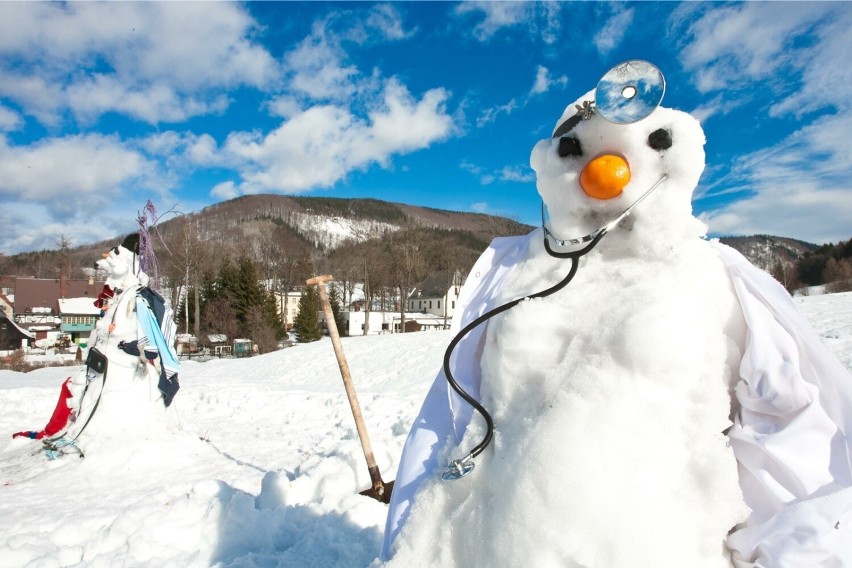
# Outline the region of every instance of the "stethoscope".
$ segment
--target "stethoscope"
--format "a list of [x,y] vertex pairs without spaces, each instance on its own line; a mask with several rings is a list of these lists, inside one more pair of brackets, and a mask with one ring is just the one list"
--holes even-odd
[[[641,203],[664,183],[668,176],[664,174],[657,182],[614,218],[596,230],[576,238],[562,239],[555,235],[548,225],[545,205],[542,201],[542,226],[545,251],[552,257],[571,260],[571,266],[566,276],[556,284],[542,291],[507,302],[482,314],[459,331],[448,346],[443,359],[443,370],[448,383],[459,396],[481,415],[486,424],[486,432],[482,440],[464,457],[451,461],[442,474],[444,480],[459,479],[469,474],[475,467],[473,459],[483,452],[493,439],[494,423],[488,410],[460,385],[452,374],[450,359],[457,345],[474,329],[493,317],[510,309],[525,300],[547,297],[566,287],[576,275],[580,259],[594,249],[604,236],[615,227]],[[602,77],[595,90],[595,101],[585,101],[580,105],[576,105],[577,113],[566,120],[555,129],[553,139],[563,136],[584,120],[589,120],[595,113],[616,124],[631,124],[649,116],[661,103],[665,89],[665,80],[659,69],[651,63],[640,60],[630,60],[615,66]]]

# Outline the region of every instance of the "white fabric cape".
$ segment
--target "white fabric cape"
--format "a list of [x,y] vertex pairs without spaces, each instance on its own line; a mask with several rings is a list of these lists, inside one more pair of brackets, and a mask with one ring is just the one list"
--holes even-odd
[[[739,465],[740,483],[747,503],[753,510],[749,520],[730,535],[728,541],[736,568],[781,568],[824,566],[852,567],[852,376],[825,347],[793,303],[788,293],[772,277],[752,266],[743,256],[727,246],[712,243],[729,270],[748,328],[736,396],[741,407],[728,434]],[[472,409],[451,390],[441,369],[429,391],[405,443],[388,512],[382,552],[383,559],[390,556],[393,543],[407,518],[416,492],[426,478],[440,475],[449,460],[463,457],[470,448],[457,448],[472,415]],[[496,305],[494,297],[515,265],[523,258],[532,239],[542,239],[540,228],[523,237],[496,238],[476,262],[460,294],[451,328],[454,333]],[[479,398],[481,343],[485,324],[471,331],[456,347],[451,361],[454,377],[466,391]],[[441,453],[448,446],[456,449],[449,457]]]

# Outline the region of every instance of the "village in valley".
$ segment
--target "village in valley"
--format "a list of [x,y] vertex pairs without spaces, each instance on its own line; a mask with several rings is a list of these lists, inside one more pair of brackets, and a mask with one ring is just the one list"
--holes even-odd
[[[103,275],[88,269],[89,275],[86,279],[72,279],[63,275],[56,279],[0,275],[0,355],[5,365],[10,365],[15,357],[25,358],[30,365],[50,365],[79,364],[91,333],[102,311],[94,303],[104,285]],[[343,336],[371,335],[448,329],[464,278],[460,270],[445,269],[432,272],[413,286],[404,302],[402,311],[398,299],[381,298],[370,307],[365,301],[363,284],[359,283],[330,283],[331,296],[339,334]],[[306,294],[304,285],[288,290],[267,289],[270,285],[261,281],[258,305],[273,305],[276,321],[286,333],[275,339],[274,348],[292,347],[304,334],[305,340],[318,339],[317,333],[327,334],[327,324],[315,294]],[[249,328],[241,329],[232,323],[220,326],[235,335],[224,334],[209,317],[205,326],[209,333],[194,334],[191,321],[179,322],[176,350],[181,358],[195,359],[250,356],[269,349],[268,344]],[[299,314],[305,305],[313,317]],[[186,307],[185,293],[180,305]],[[187,315],[184,308],[178,315]]]

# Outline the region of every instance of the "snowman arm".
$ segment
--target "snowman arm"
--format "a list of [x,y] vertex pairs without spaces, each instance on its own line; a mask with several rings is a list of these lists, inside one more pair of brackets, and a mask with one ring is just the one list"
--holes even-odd
[[757,566],[769,568],[775,566],[852,565],[852,479],[852,445],[849,438],[852,416],[852,376],[826,348],[798,310],[787,292],[767,274],[758,270],[732,249],[713,243],[728,268],[748,329],[740,370],[741,380],[735,391],[741,408],[729,433],[732,448],[739,464],[741,489],[752,513],[748,521],[729,536],[728,543],[738,568]]

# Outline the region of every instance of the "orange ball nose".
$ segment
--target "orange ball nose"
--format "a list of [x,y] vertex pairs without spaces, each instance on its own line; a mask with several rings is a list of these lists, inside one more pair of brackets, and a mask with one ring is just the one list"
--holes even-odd
[[586,164],[580,175],[580,185],[586,194],[597,199],[610,199],[618,196],[630,180],[631,175],[629,165],[622,157],[614,155],[603,155],[595,158]]

